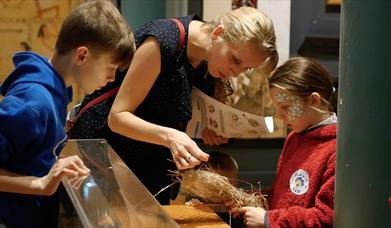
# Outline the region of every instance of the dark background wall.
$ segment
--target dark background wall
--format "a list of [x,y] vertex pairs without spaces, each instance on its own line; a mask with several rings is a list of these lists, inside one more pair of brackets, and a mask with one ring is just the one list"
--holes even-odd
[[221,151],[233,157],[237,162],[239,170],[238,179],[249,182],[255,186],[260,181],[262,189],[266,189],[270,187],[274,178],[278,159],[283,146],[284,139],[267,139],[245,140],[235,139],[224,145],[218,146],[208,146],[200,142],[201,148],[205,151]]

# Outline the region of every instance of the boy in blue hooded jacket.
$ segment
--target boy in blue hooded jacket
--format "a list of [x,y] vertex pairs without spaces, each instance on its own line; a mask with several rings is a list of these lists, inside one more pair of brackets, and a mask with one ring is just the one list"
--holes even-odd
[[72,85],[78,84],[87,94],[102,87],[108,82],[114,80],[116,69],[129,65],[135,50],[133,33],[125,20],[114,5],[108,1],[91,1],[81,5],[73,11],[64,21],[57,39],[54,54],[49,60],[32,52],[17,53],[13,58],[15,69],[1,85],[0,92],[4,97],[0,104],[0,222],[10,227],[58,227],[59,195],[54,193],[63,175],[76,175],[88,173],[88,169],[84,166],[80,159],[75,156],[61,159],[57,159],[67,139],[64,129],[67,111],[67,106],[72,97]]

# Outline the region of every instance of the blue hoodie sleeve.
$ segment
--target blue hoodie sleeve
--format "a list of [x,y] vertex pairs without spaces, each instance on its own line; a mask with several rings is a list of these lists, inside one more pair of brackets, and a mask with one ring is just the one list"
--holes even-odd
[[17,96],[10,95],[5,97],[0,103],[0,162],[2,163],[8,160],[11,155],[18,154],[30,143],[38,138],[42,135],[42,131],[41,121],[39,120],[37,111],[32,108],[25,100]]

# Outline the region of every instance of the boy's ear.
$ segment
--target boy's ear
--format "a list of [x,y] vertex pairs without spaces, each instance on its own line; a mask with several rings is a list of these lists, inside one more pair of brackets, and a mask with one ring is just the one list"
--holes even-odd
[[83,46],[81,46],[76,49],[74,54],[75,62],[77,65],[81,65],[86,61],[88,54],[89,56],[89,51],[87,47]]
[[222,36],[224,33],[224,29],[222,25],[220,25],[216,27],[212,32],[212,40],[218,39],[216,38],[218,37],[222,37]]
[[321,104],[321,97],[319,93],[315,92],[313,92],[310,96],[311,101],[311,105],[313,106],[317,106]]

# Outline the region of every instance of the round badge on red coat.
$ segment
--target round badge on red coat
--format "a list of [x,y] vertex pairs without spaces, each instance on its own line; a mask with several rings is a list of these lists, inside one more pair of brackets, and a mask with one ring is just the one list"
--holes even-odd
[[297,195],[301,195],[305,194],[308,190],[309,186],[309,176],[308,172],[302,169],[299,169],[293,173],[290,179],[290,189],[293,193]]

